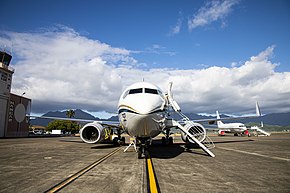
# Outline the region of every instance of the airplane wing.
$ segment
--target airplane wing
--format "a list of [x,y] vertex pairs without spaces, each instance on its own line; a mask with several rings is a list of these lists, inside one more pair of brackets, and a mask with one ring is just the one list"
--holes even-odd
[[107,126],[113,127],[120,128],[120,125],[118,121],[103,121],[88,119],[69,118],[57,117],[42,116],[38,116],[26,115],[27,117],[32,118],[40,118],[45,119],[60,120],[71,121],[87,123],[96,122],[102,125]]
[[[215,124],[216,121],[229,120],[239,119],[250,118],[254,118],[262,116],[261,113],[257,100],[256,102],[256,113],[255,115],[243,116],[229,117],[221,118],[217,118],[203,119],[189,120],[191,121],[199,123],[203,123],[208,122],[210,124]],[[183,117],[187,117],[180,112],[180,111],[175,111]],[[187,119],[186,121],[188,121]]]
[[193,120],[191,121],[200,123],[204,122],[202,123],[208,122],[210,124],[214,124],[216,121],[229,120],[241,119],[248,118],[254,118],[262,116],[260,115],[253,115],[251,116],[242,116],[232,117],[228,117],[217,119],[218,118],[206,119],[201,119]]
[[262,116],[261,113],[260,108],[257,100],[256,102],[256,114],[254,115],[244,116],[230,117],[220,118],[206,119],[192,120],[195,122],[208,122],[210,124],[214,124],[216,121],[227,120],[241,119],[248,118],[253,118]]

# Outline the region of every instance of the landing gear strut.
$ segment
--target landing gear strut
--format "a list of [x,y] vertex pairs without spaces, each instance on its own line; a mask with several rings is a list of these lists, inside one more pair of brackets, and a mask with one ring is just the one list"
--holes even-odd
[[120,137],[115,137],[113,140],[113,144],[116,146],[120,146],[125,145],[125,137],[122,137],[118,138]]
[[138,159],[139,159],[146,158],[144,159],[148,158],[148,147],[146,145],[142,144],[138,149]]
[[172,145],[173,143],[173,139],[174,138],[170,137],[170,130],[166,130],[165,136],[167,137],[162,137],[162,145],[166,145],[167,144]]
[[143,158],[147,159],[148,157],[148,148],[150,144],[151,140],[149,139],[143,139],[143,138],[139,140],[140,142],[140,146],[137,151],[138,155],[138,159],[142,159]]
[[117,133],[116,133],[118,137],[115,137],[113,140],[113,144],[116,146],[120,146],[125,145],[125,137],[121,137],[121,130],[117,130]]

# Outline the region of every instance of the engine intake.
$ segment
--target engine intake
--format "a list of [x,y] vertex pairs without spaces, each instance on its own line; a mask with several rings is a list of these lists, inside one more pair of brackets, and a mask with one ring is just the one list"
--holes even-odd
[[110,129],[108,128],[103,127],[102,125],[96,122],[92,122],[94,123],[89,123],[82,127],[80,131],[80,136],[82,140],[86,143],[90,143],[91,144],[95,143],[99,143],[109,138]]
[[[202,142],[205,140],[206,136],[206,130],[201,124],[192,122],[187,122],[183,127],[199,141]],[[182,140],[185,142],[196,143],[188,137],[188,135],[182,132],[181,135]]]

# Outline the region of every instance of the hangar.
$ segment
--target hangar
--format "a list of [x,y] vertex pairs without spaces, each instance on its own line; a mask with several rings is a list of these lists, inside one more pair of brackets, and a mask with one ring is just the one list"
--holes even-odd
[[9,66],[11,61],[12,57],[11,55],[4,51],[0,51],[0,137],[23,137],[28,136],[29,130],[29,121],[25,115],[30,113],[31,99],[26,98],[21,95],[12,94],[11,91],[12,80],[12,76],[15,70]]

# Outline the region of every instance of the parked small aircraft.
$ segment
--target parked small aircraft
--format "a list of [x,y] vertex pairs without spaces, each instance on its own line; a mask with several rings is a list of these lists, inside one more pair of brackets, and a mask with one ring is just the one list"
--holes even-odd
[[[227,133],[233,133],[235,137],[236,136],[246,136],[250,137],[251,135],[249,131],[250,130],[258,132],[264,134],[262,135],[270,136],[270,133],[267,132],[256,126],[247,128],[243,123],[224,123],[220,120],[220,116],[218,111],[216,111],[217,119],[218,119],[217,124],[219,130],[218,131],[218,135],[220,136],[224,136],[226,132]],[[258,102],[256,102],[256,113],[257,115],[261,115],[259,108]],[[261,127],[263,127],[263,125],[261,122]],[[245,118],[247,118],[246,116]]]
[[[222,123],[224,122],[220,121],[221,120],[217,121],[217,125],[219,130],[218,133],[220,136],[224,136],[226,132],[227,133],[233,133],[235,137],[236,136],[241,135],[239,136],[245,135],[249,137],[252,135],[250,133],[244,124],[242,123]],[[216,111],[217,119],[220,119],[220,115],[219,115],[218,111]]]

